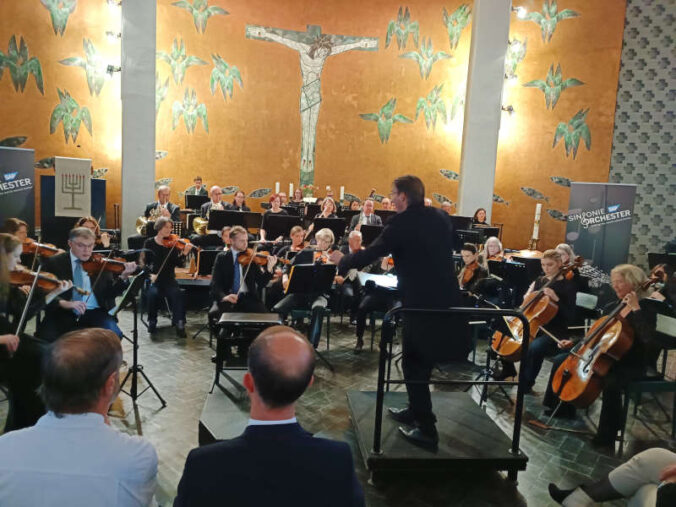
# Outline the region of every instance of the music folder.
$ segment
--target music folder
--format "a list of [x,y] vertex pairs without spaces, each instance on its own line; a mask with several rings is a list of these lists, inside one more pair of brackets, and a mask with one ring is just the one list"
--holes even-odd
[[200,210],[202,205],[210,200],[210,197],[207,195],[185,195],[185,208],[195,210]]
[[314,226],[314,232],[315,236],[319,230],[326,228],[330,229],[334,235],[334,241],[337,243],[342,238],[345,233],[346,225],[345,219],[341,218],[316,218],[313,220]]
[[209,230],[216,230],[220,231],[223,227],[239,225],[240,226],[245,226],[244,217],[244,212],[225,210],[210,210],[207,228]]
[[320,294],[328,291],[331,289],[337,270],[337,265],[333,264],[297,264],[292,266],[289,275],[289,283],[285,293],[290,294],[296,293],[301,294]]
[[270,214],[264,215],[262,227],[266,232],[266,239],[272,241],[280,236],[286,237],[290,237],[290,230],[297,225],[302,226],[302,218],[298,216],[292,216],[284,214],[274,214]]

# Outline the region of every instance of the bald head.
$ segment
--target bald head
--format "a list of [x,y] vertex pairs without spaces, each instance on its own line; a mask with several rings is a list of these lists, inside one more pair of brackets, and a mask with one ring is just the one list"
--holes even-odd
[[314,351],[307,339],[291,328],[286,326],[273,326],[265,330],[254,340],[249,349],[248,360],[248,367],[261,400],[268,406],[272,408],[279,408],[291,405],[301,396],[311,381],[314,368]]

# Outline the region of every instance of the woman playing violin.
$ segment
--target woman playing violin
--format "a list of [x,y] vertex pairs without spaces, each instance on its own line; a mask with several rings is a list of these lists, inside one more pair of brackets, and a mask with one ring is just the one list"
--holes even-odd
[[504,249],[502,244],[498,238],[494,236],[487,239],[484,245],[484,255],[487,261],[490,260],[500,261],[504,260]]
[[[41,383],[40,368],[42,353],[47,344],[25,334],[17,335],[16,326],[20,318],[27,300],[25,292],[17,286],[10,284],[12,272],[19,268],[19,260],[22,250],[22,242],[16,237],[8,234],[0,233],[0,373],[7,378],[11,402],[5,432],[33,425],[44,412],[44,408],[35,391]],[[27,311],[27,318],[31,318],[46,304],[72,287],[71,281],[62,281],[49,293],[36,289]]]
[[[544,295],[557,305],[558,309],[555,315],[544,328],[561,341],[564,346],[571,346],[572,342],[568,339],[568,327],[574,316],[576,300],[576,289],[572,281],[558,274],[563,266],[561,256],[556,250],[551,249],[545,251],[541,260],[541,264],[544,275],[536,279],[530,286],[524,298],[525,299],[536,291],[542,290]],[[522,360],[520,375],[524,377],[527,393],[531,392],[546,356],[554,355],[557,351],[557,343],[546,333],[542,332],[530,342],[526,356]],[[513,362],[503,361],[502,373],[495,378],[502,379],[516,375],[516,370]],[[546,288],[541,288],[547,284]]]
[[145,251],[141,254],[140,265],[149,267],[152,273],[150,277],[151,284],[146,294],[148,305],[148,330],[152,335],[156,330],[158,309],[163,298],[167,299],[172,315],[172,324],[176,329],[177,336],[185,339],[185,307],[182,294],[175,276],[175,268],[183,266],[187,253],[193,248],[189,242],[183,249],[174,245],[168,246],[164,243],[172,236],[173,220],[162,216],[156,220],[154,228],[156,232],[155,237],[146,239],[144,246]]
[[86,216],[79,219],[76,223],[74,227],[84,227],[91,230],[95,234],[96,238],[96,246],[106,250],[110,247],[111,239],[110,235],[106,232],[101,232],[100,224],[97,219],[92,216]]
[[[620,314],[624,320],[623,325],[629,325],[633,331],[633,342],[629,351],[613,364],[605,380],[602,405],[597,434],[592,441],[593,445],[600,447],[609,447],[614,445],[616,436],[622,425],[622,393],[625,386],[633,380],[643,377],[649,367],[654,368],[660,349],[653,349],[651,341],[655,326],[656,315],[642,304],[641,299],[646,295],[638,290],[647,279],[645,273],[638,267],[628,264],[615,266],[611,272],[611,284],[617,299],[604,308],[604,315],[610,313],[621,301],[626,305]],[[551,381],[555,373],[569,354],[563,353],[553,359],[552,372],[543,404],[550,409],[545,412],[550,414],[557,405],[559,400],[553,390]],[[557,412],[556,416],[567,417],[574,417],[575,409],[572,405],[564,403]],[[565,342],[562,347],[569,348],[573,342]]]
[[481,256],[474,245],[466,242],[461,249],[461,254],[464,265],[461,270],[458,276],[458,280],[460,288],[471,292],[478,281],[487,277],[489,272],[487,270],[482,264]]

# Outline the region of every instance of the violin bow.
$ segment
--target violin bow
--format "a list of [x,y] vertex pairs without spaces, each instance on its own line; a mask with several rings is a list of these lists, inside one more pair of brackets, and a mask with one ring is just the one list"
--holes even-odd
[[159,277],[160,274],[163,270],[173,250],[174,251],[176,247],[176,242],[174,242],[174,243],[170,250],[165,257],[156,275]]
[[36,274],[32,283],[31,288],[27,296],[26,302],[22,311],[22,315],[21,316],[15,332],[18,337],[23,331],[27,322],[28,310],[37,286],[40,272],[43,266],[39,265],[37,269]]

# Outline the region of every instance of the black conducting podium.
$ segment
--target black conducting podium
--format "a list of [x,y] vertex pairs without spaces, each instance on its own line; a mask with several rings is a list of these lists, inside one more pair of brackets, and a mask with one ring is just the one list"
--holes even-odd
[[396,329],[396,317],[406,313],[419,313],[427,315],[458,315],[486,320],[498,316],[515,316],[524,323],[523,352],[525,356],[528,345],[527,321],[521,312],[513,310],[477,308],[462,308],[443,310],[396,308],[387,313],[383,321],[380,346],[379,372],[376,391],[348,391],[347,396],[350,412],[362,458],[373,479],[380,473],[408,470],[466,470],[472,468],[482,470],[507,471],[509,480],[516,482],[518,471],[525,470],[528,459],[519,449],[525,387],[520,376],[519,382],[501,381],[431,380],[429,384],[442,385],[518,385],[513,429],[511,439],[470,396],[468,392],[432,392],[433,409],[437,417],[437,428],[439,435],[438,451],[430,451],[416,446],[405,439],[398,432],[399,423],[388,417],[383,417],[384,406],[401,407],[407,403],[407,392],[390,392],[390,385],[407,384],[404,380],[391,380],[389,364],[392,356],[392,344]]

